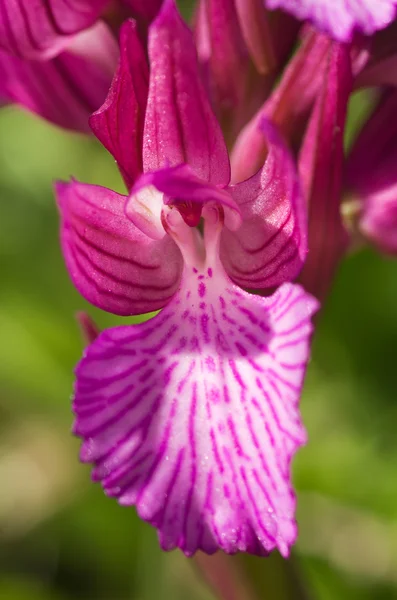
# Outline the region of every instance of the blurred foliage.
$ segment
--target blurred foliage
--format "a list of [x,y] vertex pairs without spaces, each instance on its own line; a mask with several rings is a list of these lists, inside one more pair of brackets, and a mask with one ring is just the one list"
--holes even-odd
[[[77,310],[87,310],[102,328],[123,321],[87,305],[74,289],[67,276],[59,248],[57,211],[52,193],[52,180],[73,175],[78,179],[122,190],[123,186],[111,157],[94,140],[62,132],[16,109],[7,107],[0,112],[0,249],[2,273],[0,296],[0,381],[0,600],[65,600],[74,599],[139,600],[168,599],[212,600],[213,595],[200,580],[193,563],[177,552],[166,554],[159,550],[154,529],[138,520],[134,510],[119,507],[115,501],[104,496],[99,486],[89,483],[89,470],[77,461],[79,443],[70,434],[71,421],[70,400],[74,366],[82,352],[82,343],[74,315]],[[292,566],[312,599],[387,600],[397,597],[397,457],[396,418],[397,263],[366,250],[348,258],[340,271],[332,294],[318,325],[302,406],[310,441],[294,461],[294,476],[298,492],[300,536]],[[234,559],[245,566],[260,598],[281,600],[286,579],[285,564],[276,555],[267,560],[245,557]],[[357,107],[352,112],[353,123],[357,122]]]

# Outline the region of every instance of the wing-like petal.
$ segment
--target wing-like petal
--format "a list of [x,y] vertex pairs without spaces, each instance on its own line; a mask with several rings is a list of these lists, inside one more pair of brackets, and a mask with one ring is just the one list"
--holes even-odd
[[74,401],[75,433],[83,438],[81,460],[94,463],[93,480],[101,481],[107,495],[116,497],[121,505],[136,505],[139,516],[158,528],[161,546],[167,550],[179,547],[189,556],[199,549],[211,554],[219,548],[228,553],[244,551],[264,556],[276,547],[286,557],[296,537],[295,500],[290,478],[290,462],[297,448],[305,442],[306,436],[299,417],[298,404],[309,351],[310,317],[317,303],[298,286],[286,283],[271,297],[252,296],[239,289],[215,269],[202,270],[186,268],[181,290],[160,314],[143,324],[104,331],[89,348],[78,367]]
[[92,26],[110,0],[0,0],[0,47],[13,55],[28,59],[49,58],[56,55],[69,43],[71,35]]
[[92,28],[74,37],[69,49],[49,61],[26,61],[0,50],[0,95],[41,116],[51,122],[62,127],[87,133],[90,131],[88,121],[90,114],[100,106],[107,94],[117,61],[118,49],[112,34],[104,24],[99,23]]
[[268,154],[263,168],[255,175],[246,181],[228,189],[241,210],[242,218],[242,226],[235,232],[223,230],[221,245],[221,259],[230,277],[242,287],[254,289],[270,288],[294,279],[302,268],[307,252],[307,221],[304,197],[300,187],[296,168],[292,157],[274,128],[268,123],[262,122],[262,133],[267,142]]
[[309,252],[300,279],[305,288],[319,298],[323,299],[332,281],[337,266],[346,248],[348,237],[342,222],[340,207],[341,201],[344,151],[343,142],[347,105],[352,86],[351,60],[348,46],[333,42],[329,56],[326,76],[309,123],[299,158],[299,168],[307,202],[309,217]]
[[191,32],[183,22],[176,9],[174,0],[165,0],[158,16],[149,29],[150,84],[144,134],[143,162],[145,171],[151,171],[183,163],[188,163],[199,177],[215,184],[228,184],[230,177],[230,167],[227,151],[220,127],[210,107],[207,95],[199,76],[196,50]]
[[393,21],[396,13],[397,0],[288,0],[265,0],[266,6],[271,10],[279,8],[291,13],[300,20],[310,20],[320,29],[329,34],[337,40],[343,42],[350,41],[355,31],[359,31],[367,35],[371,35],[376,31],[385,27]]
[[136,23],[131,20],[123,24],[120,35],[120,62],[108,95],[103,105],[90,117],[90,126],[97,137],[115,158],[128,187],[132,185],[137,176],[142,173],[142,154],[143,130],[148,90],[149,70],[144,48],[138,33]]
[[57,183],[56,190],[62,221],[62,246],[67,268],[76,287],[88,301],[106,311],[122,315],[139,314],[156,310],[164,306],[178,289],[182,267],[182,258],[179,250],[170,237],[166,236],[161,240],[154,241],[146,236],[127,219],[124,213],[125,197],[102,187],[74,182],[68,183]]

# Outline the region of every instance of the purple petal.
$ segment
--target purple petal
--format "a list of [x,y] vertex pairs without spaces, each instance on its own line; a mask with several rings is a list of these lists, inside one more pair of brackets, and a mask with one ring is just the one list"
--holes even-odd
[[275,51],[271,34],[271,30],[268,16],[263,5],[263,0],[235,0],[236,9],[238,16],[243,37],[256,67],[259,72],[264,74],[274,69],[276,60]]
[[[239,130],[252,116],[264,100],[268,88],[264,79],[252,65],[249,49],[243,35],[244,30],[259,54],[258,45],[255,38],[252,34],[247,7],[240,11],[244,28],[242,28],[234,0],[201,0],[198,7],[195,30],[195,36],[199,57],[214,108],[219,120],[228,136],[228,140],[233,140]],[[263,46],[266,39],[266,30],[262,28],[260,37]],[[268,72],[270,64],[264,65],[266,59],[262,56],[261,68]],[[265,14],[262,14],[264,23],[257,23],[258,27],[266,26]],[[265,13],[263,5],[259,8]],[[263,0],[253,0],[260,3]]]
[[263,168],[249,180],[228,189],[241,210],[243,223],[237,231],[232,233],[226,230],[222,233],[221,254],[222,261],[230,277],[241,286],[252,289],[269,288],[294,279],[302,268],[307,252],[307,221],[305,204],[293,158],[273,127],[265,121],[262,125],[263,136],[267,141],[268,154]]
[[292,14],[300,20],[309,20],[321,30],[329,34],[337,40],[344,42],[351,40],[356,30],[370,36],[376,31],[385,27],[394,20],[396,12],[397,0],[288,0],[265,0],[266,7],[271,10],[280,8]]
[[117,45],[112,35],[104,24],[99,23],[89,30],[74,37],[70,49],[47,61],[26,61],[0,51],[0,95],[41,116],[51,122],[62,127],[87,133],[89,132],[88,117],[103,101],[107,94],[117,59]]
[[144,135],[143,163],[145,171],[151,171],[183,163],[188,163],[199,177],[214,184],[228,184],[230,176],[230,169],[228,156],[222,133],[210,106],[202,83],[199,76],[196,51],[191,32],[181,19],[175,6],[174,0],[165,0],[158,16],[149,29],[150,84]]
[[290,477],[290,462],[297,449],[307,439],[298,414],[298,404],[309,352],[310,316],[318,306],[299,286],[285,284],[271,297],[252,296],[235,287],[221,272],[209,268],[202,272],[188,268],[185,272],[181,289],[167,307],[153,319],[141,325],[121,327],[103,332],[89,348],[78,367],[73,408],[76,416],[74,432],[84,439],[80,459],[94,464],[93,479],[101,482],[106,493],[117,498],[121,505],[136,505],[139,516],[158,528],[161,547],[167,551],[179,546],[188,557],[199,549],[211,554],[219,548],[228,553],[243,551],[265,556],[276,547],[286,557],[296,537],[295,500]]
[[382,251],[393,255],[397,253],[397,127],[396,119],[397,103],[397,93],[394,89],[386,92],[383,96],[372,116],[365,125],[354,145],[347,166],[347,183],[350,193],[359,206],[358,224],[362,234],[369,239]]
[[342,186],[342,172],[344,156],[343,141],[347,104],[352,85],[351,63],[349,47],[334,42],[330,52],[327,72],[321,93],[318,98],[309,124],[299,158],[299,167],[309,209],[309,252],[300,280],[307,290],[320,298],[324,297],[329,287],[340,259],[346,249],[348,238],[342,222],[340,209]]
[[110,0],[0,0],[0,48],[16,56],[29,59],[48,58],[54,56],[67,46],[70,41],[72,35],[93,25]]
[[122,315],[139,314],[159,309],[166,304],[178,288],[182,266],[182,257],[176,245],[167,235],[161,241],[153,241],[136,228],[124,215],[125,197],[102,187],[74,182],[68,183],[61,182],[56,185],[56,190],[62,222],[61,242],[67,267],[74,284],[83,296],[91,303],[106,311]]
[[264,118],[275,123],[292,145],[298,145],[315,99],[322,84],[326,67],[326,61],[331,42],[327,36],[319,34],[308,28],[303,38],[302,44],[287,66],[279,83],[263,106],[241,132],[234,146],[231,158],[233,182],[241,181],[249,177],[262,167],[267,153],[266,139],[263,135],[261,127]]
[[97,137],[115,158],[128,187],[132,185],[138,175],[142,174],[142,153],[143,131],[148,89],[149,71],[145,51],[137,31],[137,27],[135,21],[127,21],[122,27],[120,35],[120,62],[104,105],[90,117],[90,126]]

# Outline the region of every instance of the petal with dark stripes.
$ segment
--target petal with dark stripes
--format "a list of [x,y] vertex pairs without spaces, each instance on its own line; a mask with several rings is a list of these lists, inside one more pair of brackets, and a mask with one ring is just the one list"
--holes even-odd
[[83,30],[93,25],[110,0],[0,0],[0,47],[11,54],[27,59],[40,59],[54,56],[68,45],[71,35]]
[[134,21],[130,20],[123,24],[120,34],[120,54],[119,65],[105,102],[91,117],[89,123],[95,135],[113,156],[117,163],[128,187],[131,187],[137,176],[142,173],[142,146],[144,122],[148,90],[149,70],[145,50],[137,30],[137,25]]
[[155,171],[159,169],[184,163],[188,164],[199,177],[214,184],[228,184],[230,177],[230,165],[227,151],[220,127],[210,106],[206,91],[200,78],[196,49],[191,32],[178,13],[174,0],[165,0],[159,14],[149,29],[149,52],[150,72],[149,95],[145,122],[143,156],[144,171]]
[[243,552],[265,555],[277,547],[285,557],[296,538],[295,498],[291,483],[290,464],[294,454],[307,438],[299,416],[298,405],[309,352],[310,320],[317,303],[298,286],[286,283],[271,297],[252,296],[233,285],[223,272],[207,265],[202,271],[186,267],[180,292],[155,318],[139,325],[115,328],[102,333],[88,349],[78,367],[73,408],[76,416],[74,432],[83,439],[80,459],[94,464],[93,479],[101,482],[107,495],[116,497],[121,505],[135,505],[140,517],[158,528],[161,547],[166,551],[179,546],[187,556],[200,549],[208,553],[221,549],[228,553]]
[[336,40],[344,42],[351,40],[355,31],[370,35],[385,27],[393,21],[396,14],[397,0],[298,0],[265,0],[266,5],[270,10],[282,9],[292,14],[300,20],[310,20],[320,29],[333,36]]
[[296,168],[291,155],[274,128],[270,123],[263,121],[262,130],[267,142],[268,153],[263,168],[249,179],[228,189],[241,210],[243,225],[235,232],[223,230],[221,242],[221,259],[230,277],[242,287],[253,289],[270,288],[294,279],[302,267],[307,253],[307,234],[306,211]]
[[90,132],[88,121],[90,114],[99,107],[106,97],[117,62],[118,50],[117,45],[109,29],[101,22],[90,29],[73,37],[73,43],[68,50],[47,61],[27,61],[11,55],[0,50],[0,95],[61,127],[86,133]]
[[87,300],[102,309],[115,314],[126,315],[139,314],[156,310],[164,306],[178,289],[182,267],[182,257],[179,250],[170,237],[155,241],[146,236],[124,216],[125,197],[103,187],[73,182],[69,183],[60,182],[56,186],[57,198],[62,220],[61,238],[63,253],[69,273],[76,287]]

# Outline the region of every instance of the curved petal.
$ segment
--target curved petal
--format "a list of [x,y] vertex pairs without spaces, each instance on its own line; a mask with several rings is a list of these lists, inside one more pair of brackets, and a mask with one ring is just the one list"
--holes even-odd
[[221,259],[230,277],[242,287],[254,289],[273,287],[294,279],[302,268],[307,252],[307,221],[305,204],[299,183],[297,171],[292,157],[271,123],[262,122],[262,133],[267,143],[268,153],[264,166],[255,176],[228,189],[241,210],[243,225],[235,232],[223,231],[221,242]]
[[67,267],[74,284],[80,292],[88,301],[102,309],[116,314],[127,315],[139,314],[156,310],[164,306],[178,289],[182,267],[182,259],[179,249],[167,235],[161,241],[153,241],[136,228],[124,215],[125,197],[102,187],[84,184],[73,181],[69,183],[60,182],[55,186],[62,222],[61,241]]
[[16,56],[27,59],[47,59],[54,56],[67,46],[73,34],[83,30],[93,25],[110,0],[0,0],[0,48]]
[[271,297],[252,296],[237,288],[219,271],[209,268],[201,272],[188,268],[185,272],[181,290],[164,310],[153,319],[141,325],[117,328],[103,332],[89,348],[78,367],[73,408],[76,416],[74,432],[83,438],[81,460],[94,463],[93,480],[101,481],[107,495],[116,497],[121,505],[136,505],[139,516],[158,528],[161,547],[166,550],[179,547],[189,556],[199,549],[211,554],[219,548],[228,553],[241,551],[264,555],[277,547],[285,557],[296,538],[295,499],[290,480],[290,462],[297,448],[305,442],[306,435],[299,418],[298,404],[309,351],[310,317],[317,305],[299,286],[285,284]]
[[136,22],[130,20],[123,24],[120,34],[120,61],[105,103],[90,118],[90,126],[96,136],[114,157],[126,182],[127,187],[131,187],[137,176],[142,173],[142,150],[143,130],[148,90],[149,70],[144,47],[138,34]]
[[257,113],[240,133],[233,148],[231,157],[232,173],[232,182],[239,182],[255,174],[257,170],[261,168],[267,155],[267,144],[261,128],[263,119],[267,119],[277,125],[291,146],[299,146],[300,141],[311,110],[322,84],[325,72],[327,56],[329,53],[332,40],[310,28],[307,28],[300,47],[289,62],[280,80],[270,96]]
[[355,31],[359,31],[367,35],[371,35],[376,31],[385,27],[392,22],[395,17],[397,4],[397,0],[308,0],[265,0],[266,6],[271,10],[282,9],[292,14],[300,20],[310,20],[319,28],[339,41],[346,42],[351,40]]
[[338,264],[348,244],[348,236],[343,224],[341,214],[341,201],[344,158],[343,140],[348,99],[352,88],[352,76],[349,46],[333,42],[322,89],[316,102],[304,139],[299,158],[299,170],[308,206],[309,226],[309,250],[300,281],[308,291],[320,299],[324,298],[332,281]]
[[199,76],[196,51],[192,34],[179,15],[173,0],[165,0],[158,16],[151,26],[149,32],[150,83],[144,134],[143,163],[145,171],[153,171],[166,167],[184,163],[189,164],[198,176],[214,184],[228,184],[230,177],[230,167],[227,151],[220,127],[212,111],[204,88]]
[[107,94],[117,59],[117,44],[107,27],[100,23],[89,30],[74,37],[73,43],[69,49],[48,61],[26,61],[0,51],[0,95],[41,116],[51,122],[64,128],[89,133],[88,119],[90,115],[103,101]]

